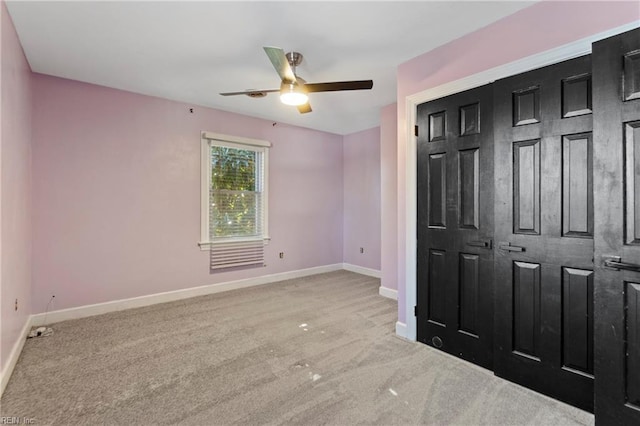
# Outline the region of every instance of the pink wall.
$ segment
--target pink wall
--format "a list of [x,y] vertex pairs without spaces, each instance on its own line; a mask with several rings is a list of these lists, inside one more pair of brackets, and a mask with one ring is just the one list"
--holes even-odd
[[504,64],[572,42],[640,19],[640,7],[638,2],[614,2],[610,1],[590,2],[564,2],[548,1],[535,4],[495,23],[417,57],[400,65],[398,69],[398,90],[397,94],[398,110],[398,257],[399,322],[405,322],[405,295],[406,191],[405,173],[406,125],[405,97]]
[[[343,149],[344,173],[344,221],[343,229],[344,235],[343,258],[345,263],[380,271],[380,128],[374,128],[344,136]],[[364,253],[359,253],[362,246]]]
[[397,103],[384,107],[381,111],[380,140],[380,159],[381,189],[381,286],[392,289],[397,289],[397,273],[398,269],[397,260],[397,156]]
[[[9,354],[17,341],[30,313],[31,299],[31,126],[31,98],[32,94],[31,73],[4,2],[0,2],[1,26],[1,72],[0,85],[2,95],[0,145],[1,158],[0,165],[0,223],[0,291],[1,297],[0,368],[4,371]],[[18,310],[14,311],[14,303],[18,298]]]
[[[288,126],[207,108],[195,107],[195,113],[189,113],[189,105],[34,73],[34,90],[37,95],[34,110],[34,222],[33,313],[43,312],[51,295],[55,294],[55,309],[60,309],[342,262],[343,165],[342,136]],[[271,141],[273,145],[270,154],[270,243],[266,249],[266,267],[226,273],[208,274],[208,252],[199,250],[200,220],[200,134],[202,130]],[[283,250],[285,259],[277,258]]]

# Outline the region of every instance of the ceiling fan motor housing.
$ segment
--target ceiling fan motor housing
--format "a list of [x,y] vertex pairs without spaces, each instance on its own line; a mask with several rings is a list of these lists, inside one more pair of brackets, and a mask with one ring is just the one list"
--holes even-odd
[[286,55],[287,60],[292,68],[294,68],[301,64],[302,60],[303,60],[303,56],[301,53],[297,52],[287,52]]

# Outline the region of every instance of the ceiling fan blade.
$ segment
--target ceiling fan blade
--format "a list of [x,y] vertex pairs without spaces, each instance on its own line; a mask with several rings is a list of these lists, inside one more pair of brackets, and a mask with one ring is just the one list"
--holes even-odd
[[312,109],[309,102],[306,103],[297,107],[298,111],[302,114],[312,112]]
[[296,82],[296,78],[292,69],[286,57],[283,49],[275,47],[264,47],[264,49],[271,62],[276,70],[282,81],[286,81],[294,83]]
[[367,90],[373,87],[373,80],[360,80],[358,81],[327,82],[323,83],[306,83],[305,86],[307,92],[324,92],[337,91],[360,90]]
[[232,92],[220,93],[220,95],[224,96],[245,95],[251,96],[252,95],[257,95],[253,97],[261,97],[260,94],[263,94],[275,92],[279,92],[281,90],[279,89],[268,89],[266,90],[249,90],[237,92]]

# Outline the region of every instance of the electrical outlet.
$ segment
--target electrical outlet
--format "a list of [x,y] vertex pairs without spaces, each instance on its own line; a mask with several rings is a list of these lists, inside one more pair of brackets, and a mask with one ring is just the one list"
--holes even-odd
[[18,309],[18,299],[15,299],[15,301],[14,310],[17,311]]
[[282,259],[284,258],[284,252],[280,252],[279,254],[279,258]]
[[362,247],[360,247],[360,253],[363,254],[364,252],[364,248]]

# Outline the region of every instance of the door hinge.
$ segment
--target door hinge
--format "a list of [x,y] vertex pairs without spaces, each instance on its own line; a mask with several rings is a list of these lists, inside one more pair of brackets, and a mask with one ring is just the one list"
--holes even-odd
[[416,124],[414,127],[414,134],[416,137],[419,136],[419,128]]
[[418,314],[418,307],[416,306],[414,306],[414,316],[416,316],[417,318]]

